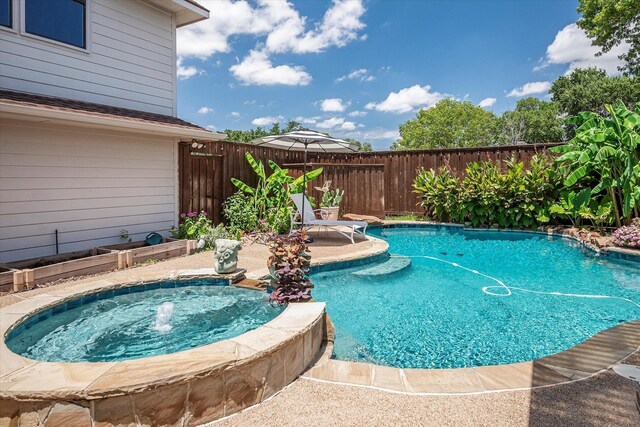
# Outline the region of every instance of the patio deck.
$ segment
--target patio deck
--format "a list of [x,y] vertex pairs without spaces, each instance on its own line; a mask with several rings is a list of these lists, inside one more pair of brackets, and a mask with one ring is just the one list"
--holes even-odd
[[[631,382],[620,377],[609,370],[586,379],[566,384],[534,389],[449,395],[410,395],[368,388],[333,383],[302,377],[265,402],[225,419],[212,423],[221,426],[271,425],[276,426],[326,426],[396,425],[401,426],[440,425],[543,426],[552,425],[575,426],[636,426],[640,421],[640,416],[635,405],[635,391]],[[147,280],[181,270],[208,268],[213,266],[213,253],[206,252],[88,278],[64,281],[54,285],[57,289],[79,287],[98,280],[113,281],[132,281]],[[360,241],[352,246],[342,235],[320,234],[310,248],[314,260],[330,260],[383,250],[385,245],[378,241]],[[268,252],[265,246],[255,244],[245,246],[241,252],[239,266],[247,269],[249,275],[257,276],[263,273]],[[0,308],[36,294],[45,293],[51,289],[46,287],[0,297]],[[636,352],[624,362],[640,365],[640,353]]]

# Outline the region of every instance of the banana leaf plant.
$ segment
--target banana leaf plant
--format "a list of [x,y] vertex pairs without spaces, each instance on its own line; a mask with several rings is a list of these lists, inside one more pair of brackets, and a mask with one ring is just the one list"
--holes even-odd
[[577,193],[573,191],[565,191],[561,192],[559,201],[551,206],[549,212],[563,218],[567,218],[575,226],[580,225],[580,222],[584,215],[588,213],[590,214],[589,205],[591,194],[591,188],[586,188]]
[[[253,187],[236,178],[231,178],[232,183],[243,192],[251,196],[253,204],[261,219],[267,219],[271,216],[275,215],[288,216],[288,210],[291,204],[290,195],[301,192],[302,190],[303,176],[296,178],[289,176],[289,169],[283,169],[274,162],[270,160],[268,162],[269,168],[273,171],[268,177],[262,160],[256,160],[248,151],[245,155],[248,163],[256,174],[258,178],[256,186]],[[318,168],[306,173],[306,181],[307,183],[322,174],[323,168]]]
[[577,116],[569,118],[565,122],[577,126],[576,135],[569,143],[549,150],[562,155],[555,160],[568,170],[564,184],[567,189],[588,186],[591,190],[591,195],[607,195],[611,203],[616,225],[630,224],[633,216],[639,216],[640,204],[640,103],[636,104],[635,110],[629,110],[621,101],[614,105],[605,105],[608,116],[603,116],[590,112],[582,112]]

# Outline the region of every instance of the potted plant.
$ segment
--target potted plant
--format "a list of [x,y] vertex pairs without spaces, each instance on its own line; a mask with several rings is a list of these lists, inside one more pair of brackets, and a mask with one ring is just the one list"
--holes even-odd
[[339,206],[341,202],[344,195],[344,190],[337,189],[333,190],[330,190],[331,181],[327,181],[329,182],[325,182],[322,188],[317,187],[315,188],[323,193],[320,205],[320,207],[328,213],[324,219],[331,220],[338,220],[339,216]]

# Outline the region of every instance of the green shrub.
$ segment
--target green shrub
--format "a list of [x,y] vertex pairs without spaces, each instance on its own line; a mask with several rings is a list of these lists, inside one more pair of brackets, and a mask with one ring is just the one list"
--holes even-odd
[[207,216],[207,212],[203,211],[199,212],[180,213],[180,222],[177,227],[172,227],[171,232],[174,238],[196,240],[212,228],[213,224],[211,220]]
[[549,208],[557,201],[562,180],[560,172],[543,156],[535,156],[531,159],[528,171],[524,169],[524,163],[511,160],[505,162],[506,170],[502,172],[496,163],[487,161],[471,163],[467,166],[465,178],[458,179],[447,166],[440,168],[437,172],[422,169],[414,181],[414,190],[419,196],[427,216],[436,221],[470,222],[474,226],[490,226],[495,224],[505,228],[534,228],[551,220]]
[[231,232],[244,232],[257,230],[260,224],[259,214],[253,202],[253,198],[241,192],[237,192],[225,200],[223,207],[223,215],[225,219],[225,223]]

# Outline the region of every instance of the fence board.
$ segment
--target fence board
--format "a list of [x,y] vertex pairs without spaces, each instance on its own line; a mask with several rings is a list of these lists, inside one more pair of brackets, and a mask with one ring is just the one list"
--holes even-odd
[[[504,166],[502,160],[513,158],[528,163],[535,153],[546,153],[548,148],[557,144],[534,144],[508,146],[406,151],[385,151],[362,153],[309,153],[309,163],[326,165],[326,171],[313,184],[321,187],[323,180],[332,180],[332,188],[345,189],[345,198],[341,207],[341,213],[355,213],[379,216],[409,212],[421,213],[420,209],[416,206],[417,198],[412,192],[412,183],[420,167],[436,169],[448,163],[457,175],[462,176],[468,163],[476,161],[498,161]],[[246,161],[245,153],[250,151],[257,160],[261,160],[270,174],[267,161],[272,160],[281,166],[292,165],[292,174],[299,174],[301,168],[295,165],[303,162],[303,153],[225,141],[209,142],[201,149],[192,149],[189,144],[181,144],[179,152],[180,187],[180,207],[182,212],[206,209],[214,223],[221,222],[222,202],[238,190],[231,182],[232,176],[252,186],[256,185],[257,177]],[[312,188],[311,195],[317,198],[321,194]]]

